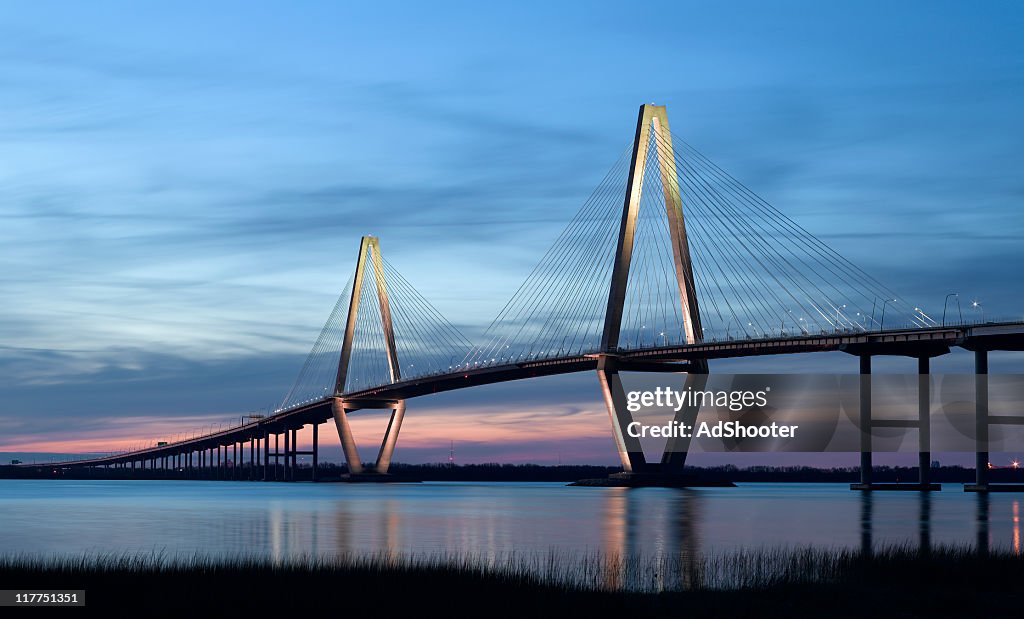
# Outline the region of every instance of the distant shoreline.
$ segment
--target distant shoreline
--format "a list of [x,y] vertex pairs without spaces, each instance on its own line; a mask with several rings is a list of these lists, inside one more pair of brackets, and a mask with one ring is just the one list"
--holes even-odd
[[[619,467],[584,465],[551,466],[528,464],[468,464],[451,466],[447,464],[410,464],[394,463],[390,471],[396,478],[425,481],[528,482],[571,482],[583,479],[601,478],[620,471]],[[788,466],[754,466],[748,467],[718,466],[714,467],[687,467],[686,473],[711,481],[791,483],[848,483],[857,481],[860,473],[858,467],[824,468]],[[0,479],[197,479],[246,480],[252,477],[262,479],[262,467],[251,471],[248,466],[241,466],[234,470],[228,467],[219,474],[210,468],[186,478],[182,472],[159,470],[101,469],[63,470],[44,467],[16,467],[3,464],[0,468]],[[887,483],[916,482],[918,470],[914,467],[875,466],[873,472],[875,481]],[[932,469],[932,480],[941,483],[972,483],[975,478],[974,469],[957,466],[939,466]],[[988,472],[993,483],[1024,483],[1024,469],[993,469]],[[326,463],[318,468],[319,482],[338,481],[347,470],[344,466]],[[296,481],[310,481],[312,470],[310,466],[299,466],[296,472]]]

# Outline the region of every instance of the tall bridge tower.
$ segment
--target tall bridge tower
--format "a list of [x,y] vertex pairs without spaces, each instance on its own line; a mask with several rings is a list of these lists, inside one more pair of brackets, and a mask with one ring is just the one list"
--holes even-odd
[[[638,438],[629,436],[627,429],[633,418],[627,408],[620,370],[687,372],[687,388],[704,386],[708,369],[707,360],[703,359],[686,364],[670,363],[646,363],[642,367],[620,360],[617,356],[645,175],[652,155],[659,170],[669,237],[671,246],[686,343],[695,344],[703,341],[698,299],[688,242],[680,187],[666,107],[646,103],[640,107],[628,176],[609,291],[597,371],[617,448],[626,475],[649,474],[682,474],[689,442],[689,438],[671,438],[667,443],[660,463],[648,463]],[[676,421],[692,426],[698,412],[696,407],[685,407],[676,414]]]
[[[350,476],[369,474],[387,474],[404,416],[406,407],[404,399],[372,401],[361,400],[356,403],[343,399],[355,342],[356,327],[367,277],[372,277],[380,317],[388,374],[392,383],[401,380],[401,372],[396,345],[391,309],[379,241],[375,236],[364,236],[360,245],[338,366],[331,409],[348,467]],[[348,417],[350,413],[363,408],[382,408],[391,410],[391,415],[373,468],[369,471],[364,470]]]

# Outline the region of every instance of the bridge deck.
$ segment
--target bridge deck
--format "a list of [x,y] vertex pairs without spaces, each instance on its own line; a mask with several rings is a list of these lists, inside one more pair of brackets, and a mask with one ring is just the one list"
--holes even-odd
[[[657,369],[652,362],[660,363],[663,371],[686,371],[687,365],[678,363],[704,359],[710,360],[741,357],[835,351],[858,355],[936,356],[947,353],[952,346],[972,350],[1024,350],[1024,321],[871,332],[822,334],[780,338],[743,339],[634,350],[619,350],[616,355],[625,371],[649,371]],[[483,366],[445,374],[424,376],[341,395],[356,408],[379,408],[395,401],[472,387],[537,377],[572,373],[596,369],[599,355],[592,354]],[[76,461],[18,465],[24,467],[70,467],[99,466],[164,457],[248,441],[254,438],[332,419],[331,398],[325,398],[288,409],[251,423],[183,441],[137,451]]]

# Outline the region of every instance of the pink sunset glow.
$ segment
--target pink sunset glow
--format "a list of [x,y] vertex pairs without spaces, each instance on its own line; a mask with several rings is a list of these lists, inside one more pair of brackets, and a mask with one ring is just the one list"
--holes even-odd
[[[396,461],[418,462],[445,461],[453,441],[461,463],[494,461],[551,463],[556,460],[613,462],[616,456],[609,432],[607,414],[599,405],[590,405],[569,410],[538,407],[501,408],[494,406],[468,406],[437,408],[410,407],[406,415],[396,453]],[[21,435],[16,440],[0,443],[0,451],[69,454],[103,453],[142,448],[164,441],[173,441],[209,431],[221,424],[237,424],[242,414],[206,416],[167,416],[160,418],[143,416],[94,419],[89,428],[58,433]],[[370,460],[375,456],[388,419],[386,411],[367,410],[353,414],[351,422],[362,457]],[[341,454],[333,422],[327,421],[319,427],[321,453],[324,460],[341,460]],[[312,426],[306,426],[298,432],[300,450],[307,450],[312,442]]]

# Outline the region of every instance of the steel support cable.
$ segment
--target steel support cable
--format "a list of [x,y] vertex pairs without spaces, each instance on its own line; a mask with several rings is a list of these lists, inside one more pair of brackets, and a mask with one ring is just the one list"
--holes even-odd
[[[715,295],[704,273],[710,269],[706,262],[705,256],[711,252],[711,248],[705,248],[706,242],[700,235],[688,235],[686,240],[691,251],[691,259],[693,263],[693,273],[696,284],[695,289],[699,286],[704,290],[704,298],[710,300],[721,323],[721,327],[727,330],[730,322],[736,318],[734,313],[728,322],[722,313],[718,297],[725,294],[719,281],[712,280],[719,294]],[[687,208],[687,221],[691,222],[690,228],[697,228],[696,224],[692,223],[696,214],[692,209],[693,205],[689,204]],[[723,302],[727,300],[723,295]],[[682,185],[681,190],[686,187]],[[681,199],[685,198],[681,194]]]
[[[530,286],[539,270],[547,263],[550,256],[563,250],[562,243],[564,237],[572,231],[583,213],[587,211],[595,195],[601,190],[608,179],[613,175],[625,156],[632,148],[631,141],[612,167],[574,218],[559,235],[521,285],[513,294],[494,320],[490,324],[483,334],[485,338],[491,333],[491,338],[480,347],[485,351],[494,350],[496,341],[501,342],[504,336],[496,332],[520,298],[523,291]],[[474,349],[464,360],[466,367],[471,366],[475,359],[479,357],[479,351]]]
[[370,314],[368,318],[371,331],[370,347],[367,352],[368,356],[375,361],[373,380],[379,381],[379,385],[389,383],[388,357],[385,345],[386,335],[382,316],[380,300],[377,293],[377,278],[383,274],[378,274],[376,259],[368,262],[368,266],[371,277],[366,279],[365,284],[370,293],[366,298]]
[[[809,293],[801,282],[801,275],[798,269],[792,265],[786,257],[769,246],[755,233],[751,233],[746,236],[749,242],[740,244],[769,276],[798,304],[802,311],[807,312],[807,310],[793,292],[779,277],[783,278],[796,288],[810,306],[831,325],[831,320],[826,317],[815,300],[815,296]],[[710,203],[722,214],[725,221],[732,223],[732,227],[738,227],[737,221],[743,218],[730,218],[726,213],[730,208],[712,198]],[[814,316],[814,312],[808,312],[820,330],[824,328]],[[822,295],[820,290],[814,282],[803,278]],[[739,234],[735,232],[737,239],[741,238]],[[774,329],[774,322],[769,328]],[[760,258],[756,252],[760,252]],[[708,189],[713,192],[713,188]],[[770,266],[764,263],[768,262]]]
[[354,361],[350,366],[361,388],[376,386],[383,380],[379,378],[382,374],[381,353],[383,353],[383,324],[378,334],[377,328],[379,317],[379,303],[376,303],[376,294],[371,260],[364,267],[363,283],[356,323],[356,329],[358,346],[353,352],[358,351],[358,355],[353,355]]
[[[718,323],[710,321],[709,325],[713,332],[720,322],[723,327],[726,321],[719,305],[717,295],[715,295],[703,274],[707,267],[705,267],[703,241],[697,236],[691,236],[687,234],[687,242],[690,253],[695,284],[694,290],[704,290],[699,299],[710,303],[718,319]],[[692,220],[693,213],[688,210],[686,215]],[[702,315],[702,324],[705,317]]]
[[407,308],[410,312],[414,312],[424,327],[420,330],[426,332],[424,339],[428,339],[437,353],[436,357],[438,361],[442,361],[444,356],[448,357],[449,365],[456,353],[463,355],[472,346],[468,339],[455,327],[388,262],[383,261],[385,271],[389,281],[399,293],[403,311]]
[[[514,334],[510,334],[505,341],[513,341],[518,346],[525,345],[520,338],[524,329],[528,327],[540,308],[547,311],[550,297],[559,288],[551,282],[564,268],[560,262],[552,264],[552,268],[545,270],[543,276],[537,278],[540,282],[541,291],[536,301],[528,307],[528,311],[524,318],[522,313],[517,315],[522,322]],[[567,250],[562,254],[579,263],[579,246],[592,234],[589,227],[578,231],[574,239],[564,242]],[[528,357],[533,356],[533,351],[531,346],[524,351]],[[594,200],[594,204],[599,206],[604,200]],[[600,218],[593,218],[593,223],[600,224]],[[542,334],[538,334],[534,337],[538,337]]]
[[[799,302],[789,289],[778,279],[776,271],[764,265],[763,261],[754,253],[753,249],[760,251],[763,258],[772,263],[780,273],[793,273],[799,276],[800,272],[789,261],[786,257],[766,243],[756,230],[743,223],[743,217],[738,215],[734,210],[724,204],[717,202],[713,197],[718,194],[710,184],[685,162],[681,162],[683,166],[690,170],[694,179],[704,187],[703,192],[711,198],[708,203],[721,217],[739,243],[758,263],[798,304]],[[798,287],[801,293],[822,317],[831,325],[831,320],[820,310],[812,295],[808,294],[799,281],[798,277],[790,276],[790,281]],[[746,227],[749,233],[746,238],[749,242],[742,242],[744,237],[736,232],[741,227]],[[807,281],[824,296],[823,292],[811,280]],[[783,261],[790,270],[786,271],[776,258]],[[777,256],[770,255],[773,250]]]
[[530,344],[530,348],[535,350],[538,344],[548,347],[553,346],[553,342],[544,343],[542,338],[547,337],[552,328],[557,328],[559,320],[573,315],[569,310],[577,305],[578,300],[584,290],[586,275],[592,266],[592,255],[596,253],[595,249],[600,250],[600,238],[596,238],[600,232],[602,218],[595,218],[596,225],[593,232],[589,231],[584,241],[589,240],[589,245],[584,244],[581,251],[574,252],[567,277],[571,285],[559,287],[549,285],[549,289],[562,288],[561,293],[569,299],[560,298],[547,309],[547,317]]
[[[471,346],[467,339],[452,325],[440,315],[431,313],[423,316],[421,321],[424,321],[423,329],[426,333],[423,337],[431,342],[436,352],[434,356],[442,369],[446,367],[452,370],[457,356],[460,361]],[[420,298],[411,305],[425,303],[424,299]]]
[[600,277],[596,282],[594,274],[599,272],[605,260],[600,251],[607,245],[603,241],[607,238],[602,234],[595,245],[597,249],[594,253],[595,260],[591,260],[590,267],[579,280],[578,288],[573,291],[575,297],[570,306],[566,308],[566,314],[577,318],[571,329],[567,329],[559,343],[559,350],[572,351],[576,349],[576,340],[579,336],[581,331],[593,325],[593,315],[591,311],[594,305],[593,300],[595,296],[599,297],[601,292],[607,287],[599,286]]
[[[718,317],[720,322],[725,322],[717,298],[703,278],[704,260],[702,254],[702,243],[699,238],[687,234],[687,246],[691,264],[690,273],[684,273],[684,278],[692,276],[693,281],[689,283],[684,281],[684,285],[689,288],[688,293],[695,296],[702,311],[701,330],[700,336],[703,340],[709,328],[714,331],[715,323],[707,314],[706,310],[710,307]],[[685,334],[685,317],[681,316],[679,321],[683,327],[680,343],[686,343]],[[682,204],[685,197],[682,191],[683,187],[680,183],[680,203]],[[669,248],[668,252],[675,261],[674,248]],[[687,309],[682,307],[682,298],[679,298],[679,307],[684,313]],[[675,296],[679,294],[677,282],[676,284]],[[691,216],[695,213],[689,212],[685,216]],[[692,316],[688,322],[693,323]],[[694,324],[694,331],[696,334],[696,328]],[[692,220],[692,216],[687,218]],[[673,307],[677,306],[673,302]]]
[[405,292],[400,284],[391,277],[387,277],[387,284],[388,296],[391,314],[400,378],[409,378],[415,375],[414,369],[418,361],[422,366],[424,362],[422,349],[437,346],[433,341],[426,341],[420,321],[411,308],[412,302],[405,298]]
[[[514,313],[510,312],[499,319],[506,324],[496,325],[504,328],[503,332],[495,328],[488,329],[492,336],[486,347],[480,347],[475,356],[479,358],[481,353],[502,355],[506,349],[510,351],[510,358],[517,352],[522,355],[523,331],[534,326],[530,324],[532,316],[547,311],[548,296],[543,293],[545,289],[550,290],[553,276],[559,269],[562,261],[547,263],[532,277],[516,300]],[[575,234],[575,241],[563,240],[563,254],[569,253],[578,244],[579,238],[585,234]],[[521,303],[524,297],[526,302],[524,307]],[[516,345],[515,351],[510,347]]]
[[[679,295],[678,282],[676,275],[675,253],[672,247],[665,248],[665,242],[655,243],[658,264],[663,266],[662,276],[667,285],[666,298],[666,303],[672,311],[672,328],[667,311],[663,311],[664,332],[679,330],[683,342],[685,342],[685,309],[682,304],[682,299]],[[661,212],[664,216],[660,219],[664,226],[658,238],[664,240],[671,246],[672,239],[667,212],[668,205],[663,203]],[[658,306],[664,309],[659,294]],[[669,265],[669,273],[664,272],[665,265]],[[691,282],[690,287],[696,290],[696,284]],[[659,165],[661,165],[661,157],[659,153]],[[680,195],[679,199],[682,204],[682,196]],[[664,186],[661,191],[664,195]]]
[[[608,218],[601,240],[598,253],[599,257],[598,268],[591,270],[591,279],[587,284],[588,289],[593,291],[589,298],[581,296],[581,314],[587,317],[577,327],[569,344],[570,349],[576,348],[577,338],[583,333],[577,353],[596,351],[599,347],[607,300],[607,291],[610,285],[615,256],[614,248],[617,241],[617,232],[621,217],[614,214]],[[588,345],[588,339],[593,340]]]
[[[641,250],[644,254],[645,269],[644,271],[645,283],[643,303],[646,311],[645,323],[650,324],[652,343],[656,344],[656,334],[667,326],[663,323],[659,325],[658,318],[658,313],[661,308],[661,294],[662,274],[657,267],[664,266],[655,253],[659,238],[654,221],[660,221],[664,209],[658,210],[658,199],[654,193],[649,191],[646,212],[641,199],[641,210],[637,221],[643,228],[643,238],[640,243]],[[650,156],[647,161],[649,166],[651,161]]]
[[395,332],[395,344],[399,365],[401,378],[406,379],[432,372],[434,367],[438,365],[438,358],[442,351],[449,346],[435,329],[436,319],[419,306],[418,300],[422,297],[414,290],[404,285],[397,275],[382,259],[383,268],[391,307],[393,327]]
[[[731,198],[715,190],[716,194],[720,196],[722,200],[732,205],[734,211],[746,210],[758,216],[753,218],[737,217],[741,221],[747,223],[753,234],[757,235],[757,229],[747,219],[752,219],[759,224],[759,228],[763,233],[773,234],[761,223],[764,219],[764,213],[755,208],[748,208],[755,205],[746,204],[747,208],[734,202]],[[794,256],[803,264],[813,272],[820,280],[833,289],[835,293],[845,300],[850,300],[849,293],[838,288],[830,278],[821,274],[813,264],[809,264],[798,256]],[[794,245],[801,248],[810,258],[820,261],[823,257],[819,254],[811,252],[807,247],[799,244],[797,239],[793,239]],[[834,277],[847,285],[851,284],[826,263],[821,265],[827,269]],[[837,322],[842,323],[842,313],[838,303],[830,303],[838,315]],[[783,234],[782,239],[791,236],[789,232],[781,229],[776,225],[772,225],[776,230]],[[830,300],[831,296],[827,294],[815,285],[825,299]],[[696,165],[700,165],[705,171],[711,172],[698,161],[694,168],[695,172],[697,169]]]
[[350,294],[350,289],[352,285],[351,277],[336,301],[327,321],[322,328],[310,352],[305,359],[296,380],[280,405],[282,409],[290,405],[293,397],[297,395],[299,387],[304,387],[308,376],[308,372],[312,371],[311,366],[322,350],[325,339],[329,337],[333,321],[343,306],[347,309],[346,297]]
[[[806,313],[811,314],[803,304],[783,281],[779,280],[780,275],[792,282],[792,278],[786,270],[776,263],[770,256],[766,256],[753,239],[746,243],[730,224],[733,220],[723,213],[720,208],[715,207],[714,197],[708,193],[707,189],[700,188],[699,184],[695,183],[694,188],[702,197],[701,201],[720,216],[715,220],[721,220],[728,233],[738,241],[737,245],[752,257],[758,264],[763,272],[773,279],[780,288]],[[763,299],[763,303],[769,303],[758,290],[752,281],[756,281],[756,273],[747,265],[746,272],[750,273],[753,279],[749,278],[738,266],[734,266],[741,277],[751,282],[747,286],[756,291],[756,295]],[[774,321],[770,318],[765,310],[761,309],[758,324],[762,331],[774,329]],[[786,309],[771,287],[765,286],[765,290],[775,299],[782,310]],[[769,268],[753,250],[762,251],[763,258],[772,262],[775,269]],[[767,327],[760,321],[767,320]],[[801,291],[805,297],[809,297],[805,292]],[[689,170],[688,166],[683,168]]]
[[[605,197],[602,201],[602,205],[608,205],[610,200],[612,205],[622,200],[623,193],[620,189],[620,183],[616,182],[614,187],[616,191],[612,192],[603,192]],[[588,255],[583,256],[582,260],[577,260],[580,267],[585,269],[591,265],[592,260],[589,259],[589,255],[593,251],[588,251]],[[603,244],[603,239],[601,238],[596,239]],[[598,236],[596,233],[591,236]],[[604,248],[599,247],[598,251]],[[598,232],[600,232],[600,227],[598,227]]]
[[[547,260],[547,253],[531,274],[523,283],[503,310],[484,333],[485,337],[490,336],[489,340],[483,345],[475,348],[467,358],[472,361],[482,358],[488,358],[503,346],[508,347],[508,343],[525,327],[521,322],[526,311],[533,310],[540,298],[534,292],[542,288],[556,262]],[[557,243],[548,252],[555,251],[557,256],[568,250],[568,243],[561,242],[569,235],[564,230]],[[569,226],[575,230],[579,220],[573,220]],[[526,307],[522,307],[525,301]]]
[[[710,234],[707,225],[702,220],[702,213],[698,208],[694,208],[694,212],[689,213],[692,215],[696,214],[695,224],[704,232],[709,233],[709,239],[720,238]],[[731,262],[732,260],[730,259],[726,261],[726,265],[740,283],[744,283],[740,278],[741,274]],[[680,201],[683,194],[682,189],[686,187],[684,175],[682,186],[680,192]],[[731,277],[729,278],[730,286],[737,291],[735,284]],[[664,185],[659,183],[658,191],[665,193]],[[716,260],[714,252],[714,248],[709,251],[712,259]],[[709,217],[709,223],[715,226],[715,221],[714,217]],[[701,196],[697,195],[693,197],[702,202]],[[696,286],[691,283],[690,286],[695,292]],[[696,202],[690,205],[696,207]],[[681,167],[677,166],[677,171]],[[694,220],[694,216],[689,219]],[[688,240],[693,237],[688,236]],[[681,168],[685,171],[686,168]],[[722,272],[725,273],[723,268]]]
[[[702,309],[706,309],[709,303],[718,320],[707,320],[708,327],[705,327],[705,337],[709,334],[707,330],[710,326],[710,334],[713,335],[726,326],[726,320],[723,314],[717,298],[706,281],[702,274],[704,268],[701,256],[697,245],[690,243],[691,253],[691,259],[693,263],[693,269],[695,284],[695,290],[702,290],[703,294],[699,297]],[[702,327],[705,323],[705,319],[708,318],[707,314],[702,314]]]
[[[623,302],[623,316],[627,316],[628,309],[632,306],[634,314],[634,322],[623,321],[625,329],[620,329],[620,338],[618,345],[622,346],[623,334],[626,339],[626,348],[635,348],[639,345],[640,331],[639,325],[643,323],[643,306],[638,297],[642,297],[646,279],[642,279],[646,272],[646,256],[640,253],[637,248],[642,246],[644,229],[640,224],[639,207],[634,234],[634,240],[629,273],[627,277],[626,291]],[[632,333],[632,347],[629,341],[631,331]]]
[[[675,262],[675,250],[667,212],[668,206],[663,197],[662,214],[661,242],[656,245],[659,258],[659,264],[663,265],[663,278],[667,288],[666,295],[668,306],[672,310],[673,330],[678,333],[680,343],[686,343],[686,323],[690,322],[696,337],[703,339],[703,331],[697,333],[697,325],[693,323],[692,316],[687,319],[688,308],[683,307],[683,297],[680,296],[678,267]],[[682,271],[683,285],[688,295],[694,295],[694,300],[699,304],[696,282],[692,278],[692,256],[691,259],[691,269]],[[675,170],[676,197],[682,210],[683,197],[679,184],[678,171]],[[659,174],[658,178],[662,196],[670,189],[663,186],[664,182]],[[669,331],[669,318],[666,311],[665,320],[665,332]],[[660,149],[659,151],[659,165],[664,166]],[[670,343],[666,337],[665,344]],[[680,253],[680,261],[684,258]]]
[[[676,249],[673,245],[673,234],[670,228],[671,224],[667,214],[668,204],[664,196],[670,193],[674,193],[681,211],[684,197],[675,159],[671,148],[667,148],[657,132],[652,132],[652,142],[656,151],[658,164],[662,173],[652,178],[656,186],[655,193],[662,196],[664,231],[667,236],[658,236],[668,244],[667,252],[672,258],[660,264],[672,264],[672,271],[666,281],[670,289],[675,288],[674,296],[684,292],[679,290],[679,277],[682,276],[682,285],[687,296],[693,296],[696,302],[698,298],[697,287],[693,273],[692,256],[690,268],[685,270],[680,274],[676,272],[675,256]],[[679,333],[685,343],[685,315],[688,309],[683,307],[683,297],[679,296],[679,306],[673,303],[671,307],[679,309],[678,322],[681,328]],[[664,178],[672,174],[673,187],[665,187]],[[701,325],[702,333],[697,333],[697,324],[692,324],[695,337],[703,338],[703,325]],[[658,248],[660,252],[664,244],[659,244]],[[680,253],[679,260],[684,259]],[[689,322],[693,322],[691,315]]]
[[[599,237],[602,225],[606,220],[606,216],[599,216],[594,218],[594,226],[587,230],[587,235],[581,235],[579,239],[582,243],[570,255],[570,264],[568,278],[573,283],[567,287],[548,284],[548,297],[555,291],[567,296],[578,295],[586,274],[592,266],[592,255],[601,249],[603,239]],[[545,347],[552,346],[554,342],[544,342],[541,338],[548,336],[551,319],[558,317],[557,310],[566,310],[566,300],[558,296],[556,301],[545,308],[548,313],[548,318],[542,326],[529,346],[531,350],[536,351],[537,344],[541,344]],[[608,209],[608,204],[614,204],[615,198],[612,192],[604,192],[604,197],[600,202],[601,209],[598,215],[603,215]],[[564,266],[556,271],[556,275],[565,270]]]
[[[400,365],[400,378],[406,379],[415,377],[423,373],[425,367],[427,372],[436,363],[430,350],[437,350],[443,343],[428,330],[427,326],[423,324],[421,319],[413,313],[412,302],[408,302],[404,299],[397,299],[391,308],[395,321],[395,331],[396,347],[401,349],[404,353],[399,357]],[[415,369],[419,363],[419,370]],[[396,290],[400,287],[395,285]]]
[[[389,288],[396,291],[396,301],[393,305],[393,309],[402,312],[404,322],[412,337],[407,345],[410,359],[421,359],[421,364],[423,357],[414,357],[414,350],[425,356],[433,355],[432,351],[451,351],[453,346],[448,340],[454,340],[460,343],[467,343],[464,337],[421,295],[388,263],[384,263],[385,271],[388,277]],[[413,342],[419,343],[416,349],[411,348]]]
[[[688,161],[677,159],[677,165],[684,170],[684,176],[692,181],[691,185],[698,198],[709,210],[715,213],[708,219],[713,223],[720,221],[721,225],[716,227],[736,240],[736,244],[752,257],[768,275],[772,277],[803,310],[807,311],[791,291],[776,277],[777,273],[766,267],[758,256],[754,253],[753,249],[758,249],[767,260],[768,256],[760,246],[761,239],[755,234],[744,243],[744,238],[738,231],[738,222],[742,223],[742,217],[730,217],[715,200],[717,193],[707,180],[700,176]],[[751,278],[741,268],[742,262],[728,260],[749,292],[753,292],[762,304],[770,304],[754,283],[757,279],[756,274],[748,265],[744,265]],[[748,319],[756,320],[763,333],[774,329],[774,322],[765,308],[755,304],[756,313],[760,315],[760,320],[748,314]],[[771,287],[764,286],[765,290],[780,304],[780,308],[785,309]],[[785,271],[775,264],[781,273]],[[756,245],[751,247],[752,241]]]
[[[742,301],[746,295],[766,303],[760,290],[744,268],[744,263],[738,258],[744,252],[735,249],[734,244],[727,240],[734,234],[719,222],[720,218],[711,213],[710,197],[695,187],[693,207],[699,216],[695,219],[702,232],[717,240],[709,254],[712,260],[722,265],[719,269],[725,273],[730,292],[722,291],[726,298],[737,294],[736,301]],[[763,305],[756,303],[752,304],[748,302],[741,303],[743,319],[751,326],[756,323],[756,327],[764,332],[770,321]],[[701,206],[708,207],[709,211],[702,211]],[[724,251],[722,247],[728,247],[731,251]],[[743,331],[747,331],[744,325],[740,325]],[[681,167],[685,174],[687,168]],[[730,309],[735,310],[730,302]]]
[[[737,271],[731,263],[731,259],[727,254],[723,254],[721,261],[715,251],[715,247],[721,243],[710,244],[710,239],[718,238],[709,230],[708,226],[715,225],[714,218],[706,215],[707,211],[702,211],[701,206],[705,199],[697,192],[694,200],[691,204],[692,210],[697,216],[690,220],[698,230],[694,230],[709,239],[709,246],[706,256],[711,262],[722,278],[712,277],[722,294],[723,300],[728,307],[731,314],[739,321],[740,316],[746,317],[746,312],[737,312],[737,308],[733,306],[732,296],[742,288],[742,282],[737,283],[732,274]],[[746,325],[740,324],[741,331],[748,335]],[[722,288],[723,282],[728,285],[729,291]],[[684,172],[684,181],[686,168],[682,168]]]
[[[832,294],[828,293],[817,284],[814,279],[808,276],[798,268],[793,267],[793,280],[801,277],[812,286],[826,303],[831,306],[829,315],[826,319],[830,326],[837,328],[845,325],[842,314],[840,303],[844,300],[856,305],[849,293],[836,286],[833,279],[823,274],[815,267],[815,263],[809,263],[793,251],[793,258],[799,262],[827,287],[831,288],[839,298],[834,302]],[[788,259],[780,252],[776,246],[765,243],[758,230],[771,234],[763,225],[757,228],[747,222],[747,226],[751,231],[752,235],[758,239],[764,247],[769,248],[777,254],[781,260],[785,260],[789,264]],[[723,195],[722,200],[731,206],[725,206],[736,212],[743,208],[728,197]],[[796,246],[801,248],[811,259],[820,260],[821,256],[808,251],[806,247],[794,242]],[[837,273],[827,265],[823,265],[831,274],[848,286],[851,285]],[[836,312],[836,322],[832,323],[831,314],[832,310]],[[750,218],[741,217],[737,218],[745,222]],[[759,217],[761,213],[754,211]]]
[[679,141],[701,161],[705,164],[730,185],[764,207],[766,213],[778,220],[795,232],[818,246],[827,254],[831,254],[838,264],[859,274],[891,295],[896,295],[893,291],[858,267],[762,198],[726,172],[692,146],[680,139]]
[[[640,199],[636,209],[633,238],[630,254],[630,267],[626,275],[626,288],[623,299],[623,305],[620,322],[619,340],[614,344],[618,347],[622,346],[624,337],[626,342],[626,348],[630,348],[629,343],[630,333],[633,333],[634,347],[638,336],[637,326],[642,319],[642,308],[640,303],[630,303],[637,295],[637,289],[643,285],[643,280],[636,276],[643,273],[645,269],[644,257],[638,254],[637,249],[642,243],[643,227],[640,220],[645,194],[643,190],[647,176],[647,165],[639,169],[640,178],[633,180],[640,185]],[[643,145],[646,161],[649,161],[649,144]],[[633,314],[628,310],[633,306]]]
[[[559,276],[568,269],[570,279],[569,289],[573,288],[575,276],[579,273],[582,261],[580,256],[589,252],[581,252],[580,247],[586,249],[585,236],[581,235],[573,241],[568,264],[560,263],[549,271],[550,275],[544,278],[537,301],[524,318],[520,328],[512,339],[518,343],[523,343],[532,356],[545,355],[550,351],[540,349],[548,348],[550,343],[545,341],[552,321],[557,318],[556,309],[565,303],[566,288]],[[523,332],[527,329],[531,331],[524,336]],[[538,326],[537,321],[542,321]]]
[[[707,207],[707,199],[700,191],[694,191],[693,199],[691,203],[691,214],[696,215],[690,219],[699,234],[695,238],[700,238],[702,234],[709,239],[718,239],[715,243],[709,244],[706,255],[714,263],[728,285],[731,293],[721,288],[722,282],[715,278],[716,283],[733,316],[738,319],[741,314],[750,322],[757,321],[759,329],[764,327],[761,323],[762,318],[752,315],[748,311],[738,312],[731,300],[732,295],[742,293],[744,289],[756,293],[756,288],[748,281],[739,265],[729,252],[721,251],[722,243],[730,236],[718,223],[717,218],[701,207]],[[683,173],[684,189],[688,187],[685,166],[679,166]],[[720,232],[726,232],[725,236],[715,233],[712,228]],[[741,329],[746,333],[746,327],[740,324]]]
[[[593,306],[595,297],[599,302],[602,296],[607,301],[606,286],[594,285],[600,282],[600,276],[595,279],[594,274],[600,272],[600,267],[606,262],[608,257],[614,256],[613,246],[615,242],[616,224],[622,216],[616,216],[616,209],[606,206],[616,204],[613,199],[605,201],[606,211],[603,217],[603,226],[598,226],[592,236],[591,245],[588,249],[587,255],[578,260],[577,277],[577,285],[568,291],[569,296],[574,298],[570,305],[564,309],[567,315],[577,318],[575,328],[571,330],[572,340],[566,342],[571,332],[566,332],[559,344],[559,348],[572,350],[575,346],[575,339],[583,326],[593,322],[592,314],[588,311]],[[599,268],[595,269],[595,257]]]
[[[607,193],[604,188],[608,185],[610,180],[615,178],[614,173],[618,171],[613,169],[613,171],[606,175],[605,181],[603,181],[601,186],[598,187],[592,195],[591,198],[585,206],[583,210],[585,215],[593,210],[598,210],[600,208],[593,208],[594,207],[600,207],[601,203],[607,200]],[[570,235],[566,231],[560,236],[558,241],[556,241],[556,245],[560,245],[566,250],[562,255],[567,254],[569,249],[569,245],[565,240],[565,238]],[[539,278],[534,275],[531,275],[530,279],[535,280]],[[619,163],[621,163],[624,157],[620,157]],[[506,339],[513,337],[513,334],[510,334]],[[599,200],[597,197],[601,196],[604,195],[604,197]],[[587,206],[591,207],[593,209],[588,211]],[[621,168],[621,165],[617,165],[616,167]],[[581,218],[578,214],[577,219]],[[520,355],[521,357],[523,353],[521,351]],[[581,234],[576,236],[582,236]],[[549,250],[549,254],[552,252]],[[502,343],[504,342],[500,342],[499,345]],[[521,315],[521,312],[518,314]],[[570,228],[572,227],[570,224]]]
[[[643,198],[642,195],[640,212],[638,216],[638,228],[640,232],[638,244],[643,253],[642,264],[643,285],[640,289],[641,325],[638,341],[641,348],[647,343],[645,339],[647,327],[651,327],[651,333],[657,332],[657,325],[658,280],[651,271],[655,270],[657,264],[649,249],[656,241],[652,239],[651,213],[647,213],[647,218],[644,217]],[[650,211],[650,205],[655,199],[648,194],[647,211]]]
[[[883,293],[877,298],[884,298],[891,297],[898,300],[899,295],[875,278],[840,254],[748,188],[742,183],[723,170],[712,161],[684,141],[680,139],[681,143],[695,154],[700,160],[704,161],[720,175],[725,177],[731,185],[743,192],[751,199],[762,205],[771,216],[781,221],[798,235],[802,236],[813,244],[817,246],[839,267],[868,285],[869,289],[873,289],[876,285]],[[926,326],[934,326],[935,321],[920,317],[911,312],[910,315],[917,321]]]
[[[707,171],[718,177],[718,180],[723,180],[720,174],[714,170],[708,168],[706,164],[714,162],[708,162],[706,158],[694,157],[685,157],[680,153],[675,154],[680,160],[688,163],[694,171],[694,174],[705,180],[705,184],[712,185],[698,172],[702,169]],[[756,208],[756,204],[744,203],[738,203],[734,200],[716,189],[715,192],[724,201],[728,201],[736,211],[746,210],[758,215],[755,220],[759,222],[763,221],[766,214]],[[718,185],[730,193],[738,196],[733,188],[728,184]],[[806,247],[800,246],[810,257],[818,259],[823,257],[819,254],[809,253]],[[773,225],[776,229],[783,234],[783,239],[791,235],[785,230],[779,229],[777,225]],[[815,269],[814,273],[820,277],[823,281],[828,281],[828,278],[824,277]],[[763,224],[759,224],[761,230],[768,233],[771,233]],[[755,235],[757,228],[746,224]],[[843,279],[829,267],[829,271],[841,279]],[[842,291],[837,290],[841,295],[846,296]],[[729,177],[728,180],[734,180]]]

